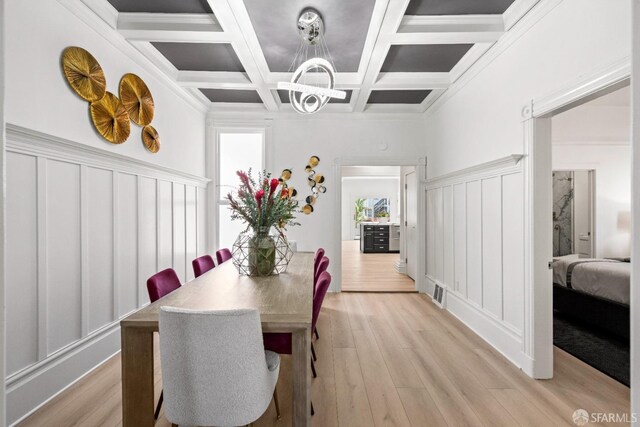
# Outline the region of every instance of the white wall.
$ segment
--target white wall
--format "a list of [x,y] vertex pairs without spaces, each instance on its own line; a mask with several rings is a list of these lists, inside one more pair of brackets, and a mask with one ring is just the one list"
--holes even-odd
[[560,3],[520,37],[471,80],[461,87],[454,85],[453,95],[444,102],[438,102],[429,110],[426,122],[427,153],[429,158],[428,177],[433,177],[523,151],[521,110],[532,99],[552,93],[580,75],[630,55],[630,43],[629,0],[565,0],[560,2],[544,0],[540,3]]
[[[631,360],[636,363],[631,363],[631,413],[638,413],[640,409],[640,372],[637,361],[640,360],[640,353],[639,349],[640,339],[639,315],[640,311],[640,292],[638,292],[640,281],[640,261],[637,256],[640,252],[640,233],[635,232],[632,243],[632,263],[631,319]],[[633,188],[636,195],[633,199],[632,218],[632,226],[635,230],[640,224],[640,197],[637,197],[637,190],[640,186],[640,137],[640,55],[636,54],[633,56],[632,71],[632,114],[633,132],[632,136],[633,158]],[[630,14],[633,25],[633,51],[637,53],[640,48],[640,0],[633,0],[632,14]],[[634,427],[640,425],[640,419],[633,423]]]
[[[12,59],[7,64],[7,122],[92,146],[201,176],[204,175],[205,133],[204,113],[197,111],[168,87],[166,82],[157,78],[120,51],[56,1],[27,0],[7,2],[7,56]],[[153,124],[160,134],[162,147],[157,154],[148,153],[141,141],[141,128],[132,123],[130,139],[120,145],[111,145],[95,131],[88,112],[88,103],[81,99],[68,85],[61,69],[60,60],[62,52],[65,48],[73,45],[83,47],[93,54],[104,70],[107,82],[107,90],[117,95],[119,82],[123,75],[130,72],[138,74],[147,84],[153,95],[156,109]],[[147,61],[140,55],[141,60]]]
[[354,203],[357,198],[386,198],[390,199],[390,222],[400,222],[399,204],[400,186],[400,176],[392,177],[370,178],[354,177],[342,178],[342,240],[354,240],[355,226],[354,218],[355,212]]
[[[162,268],[174,267],[184,282],[191,277],[190,260],[204,251],[205,197],[205,128],[205,113],[197,110],[162,79],[135,62],[133,47],[126,55],[56,1],[10,1],[6,6],[6,54],[11,60],[6,63],[6,120],[10,125],[7,161],[7,301],[7,373],[7,423],[15,422],[120,349],[118,319],[147,302],[146,278]],[[141,128],[132,123],[130,139],[120,146],[107,143],[93,128],[86,103],[69,88],[60,67],[61,52],[72,44],[89,50],[104,68],[108,90],[117,94],[119,81],[124,73],[134,72],[144,79],[153,94],[156,108],[153,124],[160,133],[162,144],[159,154],[150,154],[141,143]]]
[[5,338],[6,334],[5,311],[5,196],[5,161],[6,157],[5,148],[5,4],[4,0],[0,0],[0,425],[6,418],[5,365],[6,347]]
[[[298,251],[314,251],[319,247],[324,247],[332,261],[329,270],[333,274],[332,290],[338,289],[339,283],[336,272],[340,265],[337,259],[340,249],[340,240],[335,237],[340,236],[341,220],[340,199],[336,197],[342,183],[335,178],[341,169],[340,162],[362,159],[361,165],[392,165],[398,159],[416,163],[425,155],[423,122],[419,119],[394,118],[394,116],[351,116],[327,114],[306,119],[298,116],[277,118],[270,121],[242,122],[241,126],[248,124],[269,126],[267,146],[268,158],[267,168],[277,174],[284,168],[292,168],[293,174],[289,184],[298,189],[300,202],[310,193],[304,170],[310,156],[318,155],[321,161],[316,170],[325,175],[327,192],[320,197],[314,206],[315,212],[310,215],[299,214],[297,219],[302,226],[290,228],[287,234],[290,239],[297,241]],[[234,120],[228,124],[223,121],[215,122],[221,126],[233,126]],[[381,150],[380,144],[387,148]]]
[[[549,95],[585,74],[628,57],[630,53],[629,1],[584,0],[542,0],[527,17],[523,18],[502,41],[491,49],[486,58],[482,59],[427,112],[425,141],[427,148],[429,181],[435,182],[437,177],[480,164],[485,164],[510,155],[524,153],[523,109],[535,98]],[[438,265],[465,266],[468,290],[465,296],[448,299],[447,308],[527,372],[532,374],[533,357],[532,338],[526,325],[533,319],[524,319],[521,336],[517,332],[520,324],[511,324],[515,329],[506,326],[508,316],[524,316],[526,295],[524,273],[519,272],[520,265],[526,261],[520,251],[524,245],[525,230],[521,220],[523,215],[520,200],[524,193],[526,180],[515,174],[501,180],[465,181],[466,202],[476,209],[464,216],[454,211],[454,217],[460,222],[466,221],[466,229],[459,235],[454,234],[454,251],[444,244],[451,237],[445,236],[441,247],[436,246],[436,251],[442,253],[443,261],[430,263],[427,269],[429,275],[441,278],[448,289],[456,289],[456,282],[444,266],[441,275]],[[504,239],[486,240],[486,233],[496,233],[501,231]],[[460,252],[455,239],[466,242],[467,254]],[[514,258],[496,260],[495,255],[501,246],[503,254]],[[502,202],[502,219],[511,223],[496,224]],[[501,279],[497,273],[508,270],[510,275]],[[452,198],[463,197],[461,188]],[[480,290],[473,282],[483,281]],[[495,312],[502,305],[502,314]],[[449,196],[443,192],[442,199]],[[505,193],[505,184],[510,192]]]

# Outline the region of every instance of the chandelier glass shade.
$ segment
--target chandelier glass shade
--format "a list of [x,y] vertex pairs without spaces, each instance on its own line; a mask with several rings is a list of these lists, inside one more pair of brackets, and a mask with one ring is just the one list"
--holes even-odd
[[293,74],[290,82],[278,82],[277,88],[288,91],[291,104],[294,110],[302,114],[311,114],[319,111],[328,103],[331,98],[345,99],[346,92],[335,89],[335,68],[324,37],[324,27],[322,19],[316,11],[310,10],[305,10],[298,19],[298,30],[301,37],[300,44],[289,70]]

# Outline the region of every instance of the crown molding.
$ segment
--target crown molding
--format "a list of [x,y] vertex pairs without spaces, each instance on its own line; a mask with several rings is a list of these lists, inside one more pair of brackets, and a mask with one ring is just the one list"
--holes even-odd
[[52,159],[75,163],[160,179],[164,179],[201,187],[206,187],[211,180],[205,177],[195,175],[109,151],[93,147],[60,137],[12,124],[7,123],[6,128],[7,132],[6,151],[45,157]]

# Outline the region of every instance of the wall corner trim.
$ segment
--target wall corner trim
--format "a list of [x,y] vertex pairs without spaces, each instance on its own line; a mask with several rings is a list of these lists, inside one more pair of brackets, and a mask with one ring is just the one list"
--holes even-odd
[[45,155],[49,158],[75,162],[93,166],[111,168],[120,172],[129,173],[161,179],[166,179],[205,188],[211,180],[207,178],[191,174],[102,149],[93,147],[73,141],[16,125],[7,123],[6,127],[7,133],[7,151],[35,155]]

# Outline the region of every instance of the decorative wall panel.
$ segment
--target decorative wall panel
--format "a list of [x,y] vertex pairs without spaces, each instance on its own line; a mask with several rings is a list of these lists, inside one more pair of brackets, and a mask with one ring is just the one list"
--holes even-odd
[[202,256],[205,246],[205,190],[208,180],[9,124],[7,135],[7,299],[7,346],[10,350],[7,363],[7,397],[10,423],[15,422],[119,350],[119,319],[148,303],[146,278],[161,268],[174,267],[183,281],[192,278],[190,257]]

